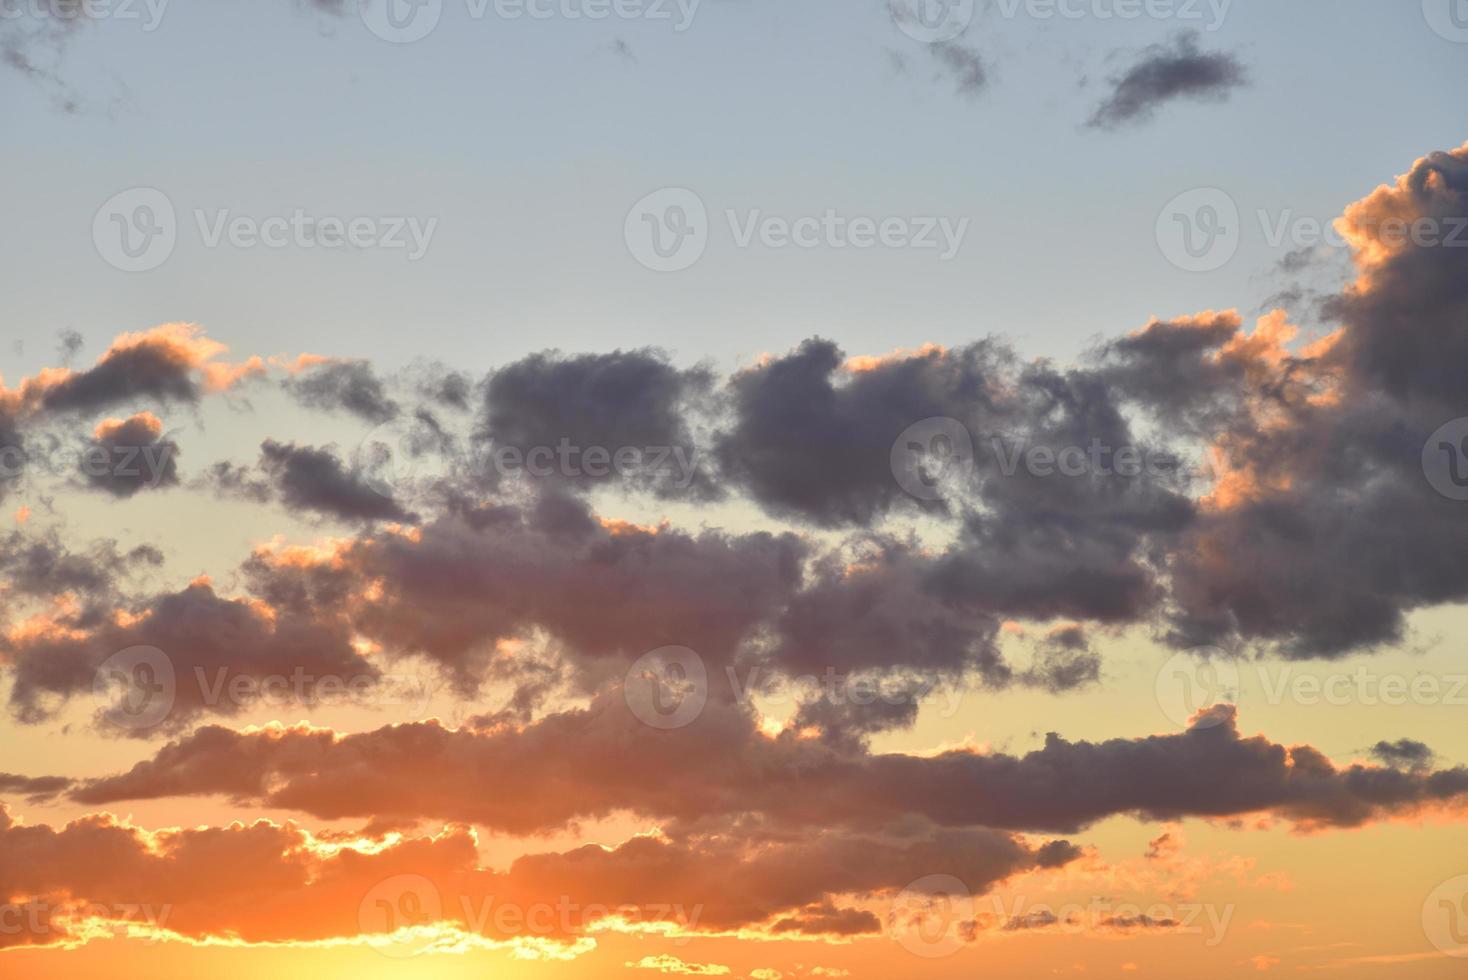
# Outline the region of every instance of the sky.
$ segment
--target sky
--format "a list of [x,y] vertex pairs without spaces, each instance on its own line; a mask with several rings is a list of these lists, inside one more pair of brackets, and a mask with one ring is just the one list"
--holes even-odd
[[288,0],[6,0],[0,4],[0,137],[14,173],[0,247],[0,976],[638,978],[1221,976],[1457,977],[1468,954],[1465,602],[1468,598],[1468,132],[1468,4],[1239,0]]

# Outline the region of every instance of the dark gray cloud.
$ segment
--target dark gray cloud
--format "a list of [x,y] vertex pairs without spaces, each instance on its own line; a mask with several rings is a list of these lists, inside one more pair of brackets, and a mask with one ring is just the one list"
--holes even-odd
[[975,95],[984,88],[988,80],[987,72],[982,59],[976,50],[955,41],[932,44],[931,51],[943,72],[954,84],[957,92],[962,95]]
[[1054,693],[1060,693],[1097,683],[1100,678],[1101,658],[1092,648],[1084,629],[1077,625],[1067,625],[1052,630],[1040,641],[1033,664],[1020,676],[1024,682]]
[[[479,447],[482,453],[507,448],[526,458],[533,451],[557,450],[564,445],[577,451],[569,466],[551,462],[550,481],[580,488],[617,481],[667,497],[709,498],[717,495],[717,487],[700,463],[702,447],[697,444],[689,418],[709,395],[714,378],[702,368],[679,369],[661,351],[645,349],[569,356],[554,352],[539,353],[494,371],[487,381],[479,435],[493,443]],[[597,476],[586,463],[588,449],[612,456],[619,450],[668,450],[667,454],[645,454],[637,467],[624,467],[621,472],[604,462],[596,463]]]
[[345,412],[374,424],[389,422],[398,416],[401,410],[397,402],[388,395],[385,385],[367,361],[332,360],[306,368],[297,376],[287,380],[284,387],[303,405],[320,410]]
[[380,520],[408,522],[417,519],[378,487],[350,469],[331,450],[268,440],[261,445],[261,466],[271,476],[283,502],[289,507],[302,509],[349,521],[369,521]]
[[1378,741],[1371,749],[1371,755],[1379,761],[1391,766],[1402,766],[1413,768],[1429,765],[1435,758],[1433,751],[1426,744],[1410,739],[1404,738],[1394,741]]
[[[51,600],[69,594],[77,596],[85,606],[92,607],[115,598],[123,581],[136,572],[161,565],[164,557],[156,547],[144,544],[123,552],[113,540],[98,540],[84,551],[73,551],[66,546],[55,529],[40,533],[29,533],[18,529],[0,537],[0,579],[6,599],[7,612],[17,598]],[[94,612],[83,612],[83,622],[91,621]]]
[[[37,723],[52,717],[70,698],[95,692],[101,670],[113,655],[136,647],[155,648],[167,662],[150,663],[152,684],[171,671],[175,685],[166,713],[137,728],[122,726],[122,734],[141,737],[186,728],[202,714],[235,715],[258,704],[268,677],[290,681],[279,688],[282,696],[309,699],[320,683],[335,684],[338,695],[347,683],[372,684],[380,674],[378,668],[355,652],[344,624],[322,615],[270,610],[249,601],[221,598],[207,582],[199,581],[182,590],[122,602],[108,610],[93,608],[53,614],[44,627],[0,640],[0,657],[8,661],[11,675],[10,708],[20,722]],[[242,679],[248,697],[236,697]]]
[[110,420],[101,424],[83,451],[80,464],[80,478],[83,486],[121,498],[130,497],[142,490],[173,486],[179,483],[177,463],[181,451],[176,443],[164,437],[160,421],[146,412],[124,420]]
[[1243,66],[1233,54],[1222,52],[1205,52],[1199,49],[1197,32],[1182,32],[1166,44],[1152,45],[1125,71],[1111,80],[1112,91],[1096,109],[1088,122],[1090,126],[1109,129],[1150,119],[1159,107],[1173,100],[1225,101],[1234,89],[1246,83],[1247,75]]
[[0,795],[24,797],[28,803],[37,804],[52,801],[73,786],[74,781],[68,778],[51,776],[43,777],[29,777],[15,774],[0,772]]
[[41,399],[44,408],[53,411],[91,412],[139,400],[147,400],[162,404],[177,402],[193,403],[199,399],[202,390],[195,378],[194,372],[200,361],[187,346],[166,335],[145,337],[125,346],[113,346],[93,368],[72,374],[47,389]]
[[[954,751],[931,757],[870,753],[858,743],[803,739],[793,729],[772,740],[757,731],[753,717],[735,705],[713,701],[673,739],[635,718],[615,689],[586,708],[550,715],[526,727],[478,731],[445,728],[435,721],[343,735],[303,728],[282,733],[236,732],[212,725],[167,746],[126,773],[87,782],[71,794],[79,802],[94,804],[188,795],[218,795],[329,819],[381,816],[470,822],[515,833],[529,833],[623,810],[675,822],[673,832],[715,822],[756,817],[772,829],[827,828],[876,829],[910,824],[1070,834],[1115,815],[1168,819],[1274,814],[1304,829],[1357,826],[1389,816],[1460,805],[1468,798],[1468,768],[1410,771],[1357,764],[1338,768],[1310,745],[1282,746],[1261,736],[1241,737],[1232,705],[1214,707],[1184,733],[1084,742],[1048,735],[1043,748],[1021,756]],[[1045,856],[1052,865],[1074,855],[1067,848]]]

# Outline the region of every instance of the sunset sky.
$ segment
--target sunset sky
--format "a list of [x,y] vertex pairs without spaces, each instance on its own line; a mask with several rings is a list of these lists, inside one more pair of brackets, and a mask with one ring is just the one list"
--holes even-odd
[[0,977],[565,978],[1219,978],[1258,973],[1437,980],[1468,966],[1468,141],[1468,0],[859,0],[808,0],[15,0],[0,4],[0,122],[12,174],[0,254]]

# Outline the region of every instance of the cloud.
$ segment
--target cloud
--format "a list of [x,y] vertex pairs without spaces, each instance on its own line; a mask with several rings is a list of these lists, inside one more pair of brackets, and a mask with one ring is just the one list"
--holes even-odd
[[[56,919],[4,933],[0,944],[75,944],[92,935],[111,935],[115,926],[134,928],[140,937],[235,943],[301,943],[385,936],[408,922],[382,913],[414,901],[428,939],[463,948],[505,946],[566,957],[592,948],[579,940],[609,925],[631,933],[687,935],[737,932],[745,939],[787,937],[774,923],[827,907],[830,892],[890,896],[942,857],[975,890],[1033,868],[1033,854],[1022,840],[993,831],[951,833],[937,838],[823,835],[807,840],[744,840],[735,835],[713,834],[680,839],[641,834],[613,847],[589,845],[568,851],[524,854],[502,872],[479,868],[474,833],[454,824],[433,835],[364,839],[350,834],[314,836],[291,822],[148,831],[97,813],[59,827],[20,825],[0,804],[0,887],[18,908],[56,909]],[[848,913],[830,924],[841,931],[863,915]],[[673,960],[654,958],[652,969],[673,966]]]
[[332,360],[318,358],[306,363],[298,374],[285,380],[285,388],[304,406],[321,410],[345,412],[375,425],[386,423],[397,417],[402,412],[397,402],[388,395],[383,382],[375,373],[368,362],[356,360]]
[[177,461],[180,451],[175,441],[163,439],[163,423],[150,412],[142,412],[125,419],[108,419],[99,423],[82,455],[81,474],[84,485],[116,497],[129,497],[140,491],[178,484]]
[[162,675],[172,674],[173,686],[159,703],[167,712],[134,729],[103,713],[108,704],[98,699],[99,724],[121,725],[123,735],[140,736],[183,728],[202,714],[237,715],[275,696],[293,704],[313,698],[320,684],[332,684],[338,693],[352,684],[371,688],[380,670],[355,651],[343,623],[273,608],[260,601],[221,598],[207,581],[198,581],[181,590],[117,604],[100,603],[78,608],[63,606],[11,627],[0,639],[0,655],[8,664],[11,679],[10,708],[21,722],[36,723],[54,716],[59,707],[80,694],[95,695],[102,668],[114,654],[137,647],[156,649],[152,684],[163,684]]
[[988,80],[987,71],[978,51],[954,41],[933,44],[930,49],[942,70],[951,77],[959,94],[969,96],[975,95],[984,88]]
[[663,973],[690,976],[724,976],[731,972],[728,966],[716,964],[703,964],[686,962],[675,956],[668,954],[646,955],[639,960],[625,962],[624,966],[634,969],[652,970]]
[[48,802],[59,796],[73,785],[73,780],[63,777],[32,777],[0,772],[0,793],[9,796],[22,796],[28,803],[36,804]]
[[[1051,733],[1043,748],[1021,756],[953,751],[930,757],[871,753],[863,747],[805,739],[792,729],[774,737],[760,733],[748,712],[714,699],[674,740],[634,718],[618,689],[594,698],[589,708],[552,714],[525,727],[484,731],[446,728],[434,721],[345,735],[295,727],[245,733],[207,726],[119,775],[89,781],[72,794],[85,804],[186,795],[217,795],[331,819],[374,816],[463,821],[523,835],[621,811],[686,823],[756,816],[780,826],[877,828],[915,819],[943,826],[1070,834],[1111,816],[1134,814],[1154,820],[1273,813],[1305,829],[1353,826],[1429,808],[1460,808],[1468,794],[1468,768],[1405,771],[1354,764],[1339,769],[1310,745],[1288,747],[1239,734],[1231,706],[1217,706],[1184,733],[1073,743]],[[491,772],[496,792],[473,792]]]
[[[410,522],[416,519],[393,499],[356,472],[349,470],[333,452],[325,449],[267,440],[261,445],[261,467],[270,475],[279,491],[281,500],[289,507],[314,512],[349,521],[371,521],[378,520]],[[232,486],[249,490],[250,483],[233,480],[233,472],[216,470],[216,477]]]
[[1379,740],[1371,749],[1371,755],[1379,761],[1390,766],[1405,766],[1413,769],[1429,765],[1436,758],[1433,752],[1426,744],[1413,740],[1404,738],[1394,741]]
[[[622,482],[660,496],[708,499],[718,496],[716,484],[700,469],[691,421],[694,407],[709,396],[713,378],[706,369],[678,369],[657,349],[568,356],[555,352],[536,354],[493,371],[486,382],[479,435],[492,441],[492,447],[513,449],[529,464],[532,451],[547,457],[564,445],[578,450],[574,466],[552,465],[550,479],[575,489]],[[667,450],[660,465],[648,454],[645,466],[620,470],[604,462],[588,466],[587,454],[592,448],[614,459],[619,450]]]
[[1174,100],[1225,101],[1236,87],[1246,84],[1248,74],[1234,55],[1222,52],[1204,52],[1199,49],[1197,32],[1181,32],[1168,44],[1151,45],[1126,71],[1111,80],[1112,91],[1093,113],[1089,122],[1091,127],[1112,129],[1149,120],[1159,107]]

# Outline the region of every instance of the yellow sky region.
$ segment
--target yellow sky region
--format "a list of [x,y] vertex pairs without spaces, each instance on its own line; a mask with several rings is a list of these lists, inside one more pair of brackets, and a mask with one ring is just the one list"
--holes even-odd
[[[1331,977],[1460,978],[1465,963],[1436,953],[1422,930],[1423,903],[1437,883],[1468,870],[1468,834],[1459,823],[1405,822],[1301,836],[1281,826],[1235,828],[1194,820],[1168,826],[1115,817],[1078,836],[1095,850],[1063,872],[1020,876],[961,908],[982,921],[1002,921],[1052,911],[1068,926],[1020,932],[987,929],[974,944],[909,942],[899,932],[845,943],[752,940],[726,937],[676,939],[598,933],[595,949],[569,962],[525,962],[499,950],[393,958],[367,948],[194,947],[183,943],[103,940],[72,951],[23,950],[0,953],[0,977],[53,978],[146,975],[151,978],[238,977],[544,978],[653,977],[663,973],[626,966],[650,958],[671,957],[683,963],[727,967],[729,977],[749,977],[757,970],[778,970],[783,977],[813,976],[810,967],[847,971],[854,980],[910,976],[961,980],[979,976],[1001,980],[1081,973],[1093,977],[1211,978],[1267,972],[1320,972]],[[1096,927],[1108,917],[1140,913],[1183,923],[1177,931],[1134,930],[1122,933]],[[1165,832],[1182,846],[1148,858],[1149,843]],[[891,903],[870,905],[886,920]]]

